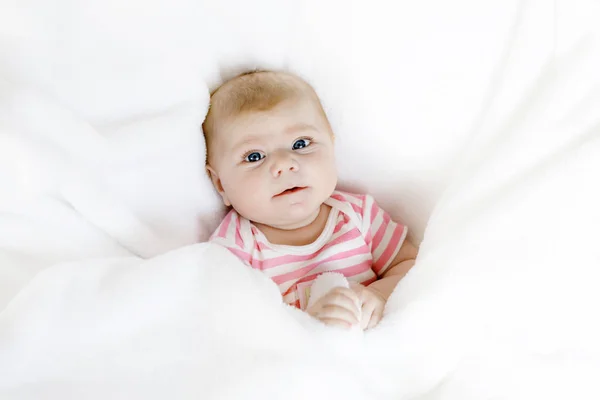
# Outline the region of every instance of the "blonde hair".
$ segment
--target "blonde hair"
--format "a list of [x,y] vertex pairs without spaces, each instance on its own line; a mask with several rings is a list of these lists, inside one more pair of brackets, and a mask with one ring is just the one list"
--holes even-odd
[[216,120],[231,118],[246,112],[267,111],[275,107],[286,100],[304,96],[308,96],[317,102],[323,116],[327,119],[319,99],[314,89],[306,82],[292,74],[281,72],[261,70],[254,70],[239,75],[226,82],[211,93],[209,110],[202,126],[206,141],[207,149],[207,163],[210,138],[214,133],[216,126]]

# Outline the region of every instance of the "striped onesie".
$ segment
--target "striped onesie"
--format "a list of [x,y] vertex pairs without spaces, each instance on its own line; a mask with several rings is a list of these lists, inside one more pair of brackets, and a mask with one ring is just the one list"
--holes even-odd
[[358,195],[339,191],[335,191],[325,202],[331,209],[325,227],[320,235],[313,243],[302,246],[294,246],[271,244],[258,228],[232,209],[211,237],[210,241],[225,247],[251,267],[260,270],[274,281],[278,286],[285,302],[305,310],[310,294],[310,285],[323,272],[337,272],[342,274],[350,281],[368,285],[382,276],[389,267],[406,238],[407,230],[406,226],[394,222],[386,212],[379,207],[371,195]]

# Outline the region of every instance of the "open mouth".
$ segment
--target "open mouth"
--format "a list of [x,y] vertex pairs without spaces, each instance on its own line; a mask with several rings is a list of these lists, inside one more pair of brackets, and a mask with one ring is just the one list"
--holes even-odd
[[297,187],[294,187],[287,189],[276,195],[274,196],[277,197],[278,197],[294,193],[298,192],[302,190],[306,189],[306,187],[301,187],[295,186]]

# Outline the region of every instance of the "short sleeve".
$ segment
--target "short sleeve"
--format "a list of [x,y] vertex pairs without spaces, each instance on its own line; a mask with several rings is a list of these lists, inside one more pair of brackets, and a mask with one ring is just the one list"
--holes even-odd
[[220,245],[226,248],[248,265],[252,266],[252,254],[247,250],[248,244],[243,238],[241,231],[240,216],[232,209],[226,216],[209,239],[210,242]]
[[408,231],[405,225],[394,222],[386,211],[380,208],[371,195],[364,195],[361,213],[365,240],[371,251],[373,263],[371,268],[378,276],[382,276],[389,268],[391,263],[394,259],[399,251],[406,237]]

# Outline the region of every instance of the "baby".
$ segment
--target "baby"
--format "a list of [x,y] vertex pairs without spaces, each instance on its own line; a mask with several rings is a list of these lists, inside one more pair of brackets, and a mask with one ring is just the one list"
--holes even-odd
[[[325,324],[349,327],[360,322],[363,330],[375,326],[381,318],[386,301],[399,281],[413,265],[418,250],[406,238],[407,228],[391,220],[388,214],[377,205],[371,196],[347,193],[335,190],[337,179],[334,154],[334,135],[317,95],[310,85],[294,75],[281,72],[258,71],[240,75],[223,84],[211,95],[211,106],[203,126],[207,147],[207,170],[224,204],[233,207],[209,240],[228,249],[250,267],[260,270],[278,285],[284,301],[305,311]],[[350,288],[334,288],[307,309],[311,283],[322,273],[332,271],[343,274],[352,284]]]

